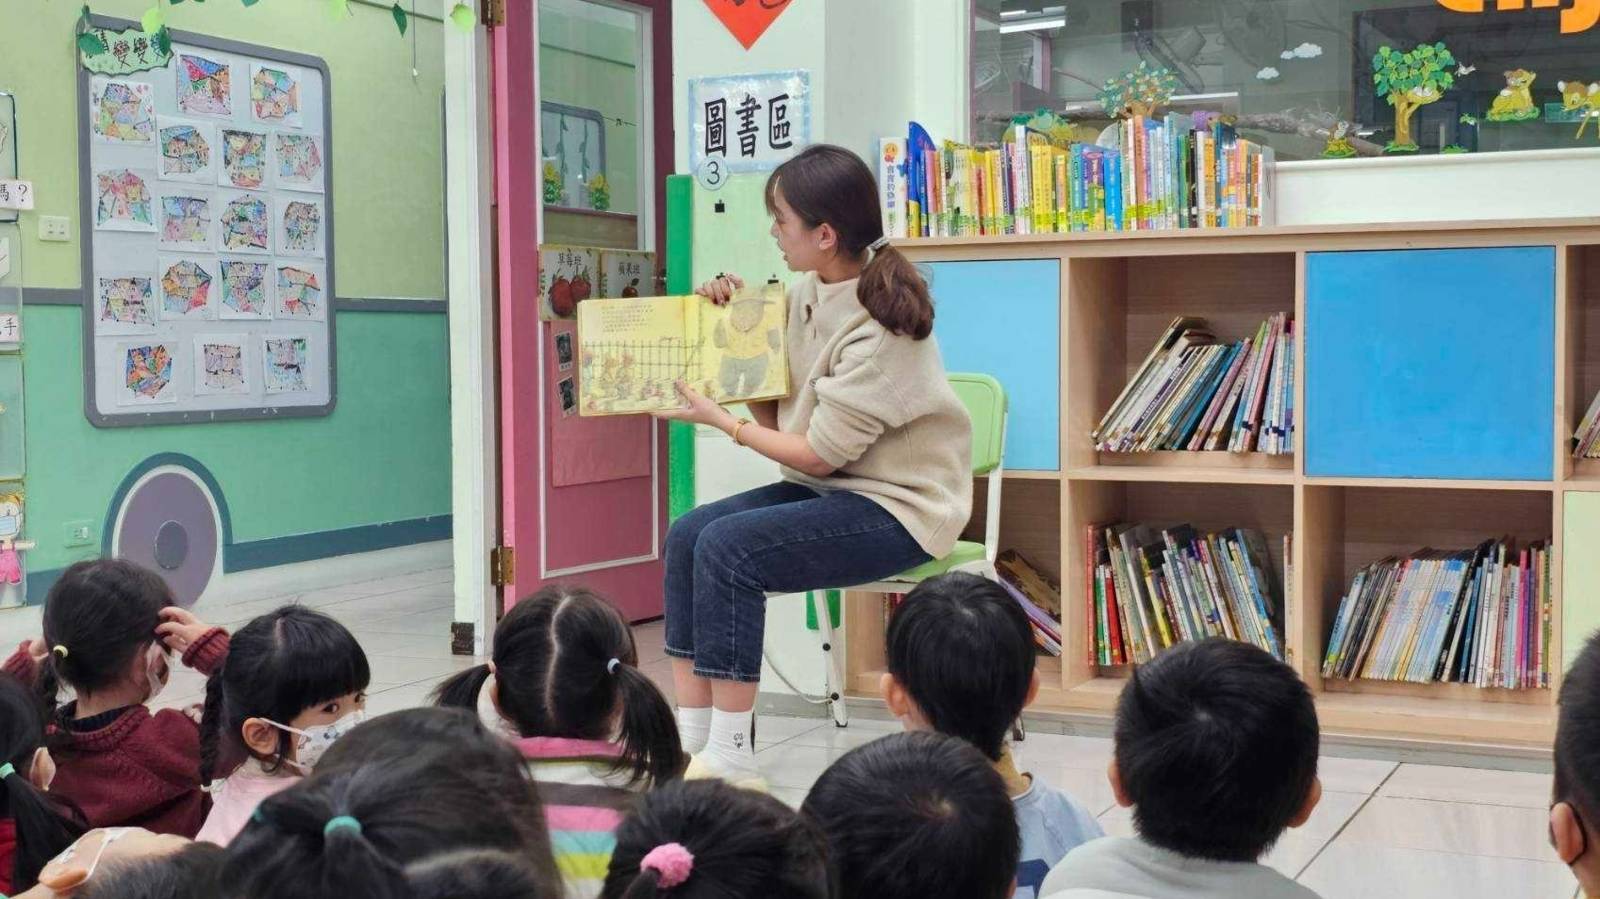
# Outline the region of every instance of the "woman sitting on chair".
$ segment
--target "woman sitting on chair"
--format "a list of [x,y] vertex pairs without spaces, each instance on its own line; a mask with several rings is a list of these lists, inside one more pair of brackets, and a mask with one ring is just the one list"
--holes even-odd
[[[675,522],[667,537],[665,559],[666,653],[671,656],[680,730],[686,751],[696,754],[688,776],[718,776],[738,784],[760,784],[750,732],[761,669],[766,595],[863,584],[890,577],[949,553],[970,517],[972,422],[949,384],[932,330],[934,312],[924,279],[883,236],[875,179],[860,158],[839,147],[816,144],[779,166],[766,183],[766,203],[774,235],[790,269],[803,273],[789,291],[788,350],[790,393],[787,399],[749,404],[754,420],[740,419],[680,382],[684,407],[660,417],[709,425],[780,465],[783,481],[700,507]],[[697,291],[723,305],[744,283],[730,274],[704,284]]]

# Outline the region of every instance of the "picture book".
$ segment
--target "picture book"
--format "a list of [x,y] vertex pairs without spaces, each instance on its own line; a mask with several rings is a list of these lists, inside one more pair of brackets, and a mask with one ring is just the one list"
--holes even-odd
[[788,366],[785,341],[787,302],[784,286],[776,281],[743,289],[724,307],[696,295],[624,299],[591,299],[576,305],[579,375],[579,412],[583,417],[668,411],[681,405],[674,383],[680,379],[718,404],[777,399],[788,395]]

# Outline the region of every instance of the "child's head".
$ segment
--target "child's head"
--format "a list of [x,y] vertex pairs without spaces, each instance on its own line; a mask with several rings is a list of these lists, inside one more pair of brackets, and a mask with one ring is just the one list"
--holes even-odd
[[220,895],[219,879],[225,856],[224,848],[206,842],[193,842],[169,854],[107,862],[73,895],[74,899],[213,899]]
[[931,334],[934,312],[926,283],[917,270],[898,250],[886,245],[869,255],[867,250],[884,235],[877,184],[871,171],[857,155],[839,146],[815,143],[779,165],[769,176],[765,189],[766,208],[774,220],[771,232],[792,271],[815,271],[840,260],[864,262],[856,292],[863,307],[886,329],[921,340]]
[[736,788],[720,780],[678,781],[647,794],[616,832],[616,843],[601,899],[647,899],[666,894],[678,899],[829,899],[834,895],[822,835],[798,813],[771,796]]
[[44,864],[72,843],[83,831],[45,793],[55,773],[55,765],[44,745],[44,715],[37,698],[24,685],[9,674],[0,674],[0,817],[12,821],[15,831],[14,865],[10,875],[13,889],[19,892],[33,884]]
[[517,750],[478,724],[468,712],[439,709],[418,709],[377,719],[338,742],[313,775],[263,801],[252,820],[230,846],[222,877],[222,895],[242,899],[288,896],[339,896],[343,899],[384,899],[411,895],[406,868],[446,853],[469,849],[507,852],[537,864],[542,856],[553,896],[556,882],[538,798]]
[[1180,643],[1134,671],[1118,700],[1114,733],[1115,753],[1109,774],[1119,804],[1132,807],[1135,827],[1147,842],[1185,856],[1225,861],[1255,861],[1273,845],[1284,829],[1305,823],[1322,794],[1317,775],[1319,728],[1311,694],[1292,669],[1255,646],[1222,638]]
[[208,680],[201,732],[201,781],[226,776],[249,758],[257,759],[268,771],[276,772],[286,766],[303,774],[313,767],[328,744],[361,721],[370,674],[367,658],[356,639],[343,625],[323,613],[298,605],[286,605],[251,621],[232,635],[228,657]]
[[558,894],[551,891],[546,880],[524,859],[506,852],[475,850],[464,850],[436,857],[408,867],[406,873],[412,899],[557,899]]
[[680,774],[685,763],[671,707],[648,676],[637,669],[637,655],[630,627],[617,611],[597,594],[582,588],[551,586],[518,603],[500,622],[495,631],[492,661],[455,675],[434,692],[438,705],[476,709],[483,690],[500,715],[523,736],[608,740],[619,734],[623,750],[618,767],[630,769],[637,780],[659,784]]
[[81,696],[124,687],[141,694],[146,702],[162,689],[170,673],[166,651],[156,634],[161,609],[174,603],[170,588],[156,573],[130,562],[113,558],[79,562],[67,568],[45,597],[43,612],[43,638],[48,651],[40,686],[48,702],[54,703],[59,683],[66,683]]
[[1000,585],[975,575],[955,572],[923,581],[906,598],[892,617],[886,633],[887,670],[880,685],[891,712],[912,728],[930,729],[967,740],[992,760],[1000,759],[1006,734],[1038,690],[1034,638],[1025,613]]
[[842,899],[941,899],[1005,899],[1012,893],[1022,843],[1014,812],[1002,778],[980,753],[963,740],[937,733],[906,733],[887,736],[845,754],[821,775],[806,798],[801,811],[823,830]]
[[1565,675],[1560,689],[1558,717],[1553,753],[1554,773],[1552,803],[1549,816],[1550,839],[1558,857],[1572,868],[1587,896],[1600,893],[1600,631],[1591,636]]

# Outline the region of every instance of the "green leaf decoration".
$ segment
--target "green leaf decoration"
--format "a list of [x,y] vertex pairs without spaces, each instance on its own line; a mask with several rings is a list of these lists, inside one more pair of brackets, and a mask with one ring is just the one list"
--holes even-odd
[[399,2],[395,2],[391,8],[391,12],[397,27],[401,35],[405,35],[408,25],[408,18],[406,13]]
[[[155,40],[158,48],[163,54],[170,55],[172,51],[171,48],[171,38],[170,31],[167,27],[163,26],[160,31],[156,33]],[[203,0],[196,0],[196,2],[203,2]]]
[[243,6],[249,7],[255,5],[260,1],[258,0],[242,0]]
[[[167,0],[172,5],[178,5],[186,1],[184,0]],[[203,0],[197,0],[197,2],[203,2]]]
[[164,23],[164,15],[159,3],[145,12],[141,18],[141,27],[146,34],[152,35],[160,31]]
[[108,49],[103,40],[94,31],[85,31],[77,36],[76,42],[80,52],[87,56],[94,56],[106,53]]
[[476,16],[470,5],[466,3],[457,3],[450,12],[449,18],[461,30],[470,32],[476,24]]

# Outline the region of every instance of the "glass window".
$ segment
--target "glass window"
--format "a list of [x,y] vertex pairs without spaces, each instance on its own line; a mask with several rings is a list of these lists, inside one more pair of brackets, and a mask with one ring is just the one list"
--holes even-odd
[[[1045,108],[1064,113],[1088,135],[1111,122],[1097,99],[1104,82],[1140,65],[1171,70],[1176,77],[1175,111],[1209,111],[1235,117],[1246,136],[1273,146],[1282,160],[1320,157],[1331,132],[1347,121],[1354,148],[1363,155],[1374,155],[1407,136],[1423,154],[1598,146],[1599,117],[1578,137],[1585,116],[1600,117],[1600,93],[1587,90],[1600,79],[1600,0],[1210,0],[973,0],[971,125],[975,142],[994,142],[1012,117]],[[1425,45],[1429,48],[1405,60],[1402,55]],[[1388,46],[1393,61],[1377,63]]]

